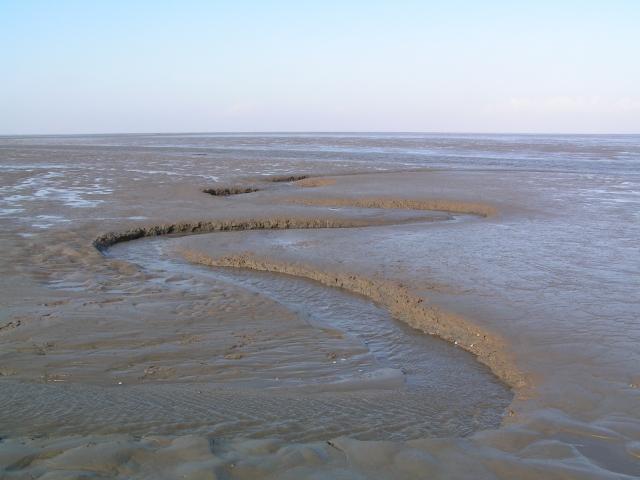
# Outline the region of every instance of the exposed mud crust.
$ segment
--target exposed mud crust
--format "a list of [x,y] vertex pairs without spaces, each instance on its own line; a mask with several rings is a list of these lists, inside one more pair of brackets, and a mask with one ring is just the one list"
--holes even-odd
[[285,175],[281,176],[269,176],[264,179],[269,182],[279,183],[283,183],[294,182],[310,178],[310,175]]
[[250,193],[260,191],[260,188],[255,187],[251,186],[221,186],[219,187],[209,188],[203,189],[203,192],[215,196],[229,196]]
[[347,207],[368,208],[393,209],[429,210],[478,215],[482,217],[488,217],[497,213],[497,209],[489,204],[442,199],[426,199],[422,200],[376,197],[368,198],[294,198],[286,199],[287,203],[302,205],[336,207]]
[[122,232],[109,232],[98,237],[92,244],[99,250],[103,250],[114,244],[146,237],[176,234],[181,235],[207,233],[219,231],[236,231],[255,230],[288,229],[298,228],[302,229],[315,228],[340,228],[366,226],[370,224],[363,221],[348,221],[332,218],[268,218],[264,219],[230,220],[188,222],[175,224],[147,226],[135,228]]

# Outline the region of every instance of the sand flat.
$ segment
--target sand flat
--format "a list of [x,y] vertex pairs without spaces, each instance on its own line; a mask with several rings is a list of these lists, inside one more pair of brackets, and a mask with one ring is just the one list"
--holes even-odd
[[[446,168],[414,158],[403,167],[390,156],[363,164],[368,140],[411,150],[431,139],[400,138],[363,140],[363,150],[324,137],[335,153],[303,157],[269,149],[269,139],[253,138],[254,150],[235,151],[232,138],[205,140],[231,153],[192,157],[188,143],[150,150],[134,145],[92,145],[92,139],[30,140],[21,145],[3,139],[3,247],[0,331],[0,413],[3,427],[0,458],[4,477],[59,476],[230,478],[362,478],[414,478],[427,473],[436,478],[632,478],[638,475],[638,301],[637,203],[638,175],[623,157],[611,168],[600,172],[579,139],[565,138],[579,147],[556,152],[541,139],[514,139],[509,155],[486,139],[437,139],[457,147],[462,158],[471,151],[501,159],[500,168],[457,169],[455,160]],[[265,184],[261,190],[222,198],[201,192],[213,185],[250,185]],[[160,235],[115,245],[93,243],[123,232]],[[599,150],[616,159],[616,144],[603,137]],[[349,154],[359,161],[339,161],[330,157]],[[538,163],[528,160],[541,144]],[[269,182],[274,175],[295,181]],[[518,149],[528,152],[515,164]]]

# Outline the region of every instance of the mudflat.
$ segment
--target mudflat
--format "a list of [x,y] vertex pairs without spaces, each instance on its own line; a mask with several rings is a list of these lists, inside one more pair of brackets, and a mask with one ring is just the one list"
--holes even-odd
[[[351,136],[161,136],[4,138],[0,140],[2,250],[0,303],[0,467],[5,478],[597,478],[633,478],[640,474],[639,373],[640,257],[634,239],[640,237],[640,174],[637,163],[640,141],[637,137],[515,137],[383,135]],[[606,171],[597,161],[609,158]]]

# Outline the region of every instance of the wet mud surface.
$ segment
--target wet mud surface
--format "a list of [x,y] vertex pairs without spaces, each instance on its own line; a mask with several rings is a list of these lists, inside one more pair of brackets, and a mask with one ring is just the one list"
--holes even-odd
[[[640,143],[636,137],[524,137],[374,136],[73,137],[1,139],[1,234],[0,393],[0,468],[5,478],[634,478],[640,475],[639,278],[640,181],[637,163]],[[203,190],[247,185],[264,177],[265,190],[227,197],[206,195]]]

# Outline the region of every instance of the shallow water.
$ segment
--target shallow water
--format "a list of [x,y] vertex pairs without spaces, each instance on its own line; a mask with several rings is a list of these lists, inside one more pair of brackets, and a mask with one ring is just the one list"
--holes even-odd
[[[510,391],[470,355],[441,340],[423,335],[392,319],[387,312],[363,298],[305,280],[282,275],[195,266],[163,254],[166,239],[129,242],[110,249],[107,256],[126,260],[142,267],[148,283],[179,297],[225,289],[230,283],[256,294],[244,300],[246,309],[224,321],[213,315],[208,322],[208,334],[215,337],[235,337],[239,327],[252,333],[240,336],[221,368],[204,373],[200,359],[191,365],[194,355],[179,356],[171,343],[154,342],[152,373],[139,382],[127,380],[117,386],[4,384],[4,402],[0,410],[5,432],[14,436],[47,432],[47,436],[111,434],[122,432],[138,435],[207,433],[219,440],[237,437],[266,438],[276,436],[282,440],[304,442],[330,439],[342,435],[365,440],[404,440],[426,436],[463,436],[483,428],[496,428],[511,398]],[[283,320],[285,331],[273,326],[278,310],[266,310],[264,296],[296,314]],[[216,348],[215,342],[190,342],[191,349]],[[126,355],[128,351],[111,346],[114,354]],[[248,315],[252,321],[253,329],[246,325]]]
[[[285,444],[250,454],[236,435],[281,436],[291,442],[314,441],[331,434],[378,440],[469,434],[479,428],[498,426],[497,415],[506,398],[493,377],[463,352],[418,334],[390,319],[387,312],[360,298],[297,279],[242,271],[213,270],[189,265],[158,266],[163,257],[151,246],[171,245],[218,255],[248,252],[269,258],[403,281],[430,301],[464,316],[502,337],[528,382],[510,407],[515,414],[499,429],[458,440],[416,441],[391,445],[340,443],[336,448],[350,459],[332,456],[332,447],[312,447],[325,461],[322,468],[309,458],[295,464],[301,477],[315,474],[411,479],[428,470],[436,477],[503,478],[631,478],[640,474],[640,373],[640,249],[640,138],[636,136],[310,135],[173,135],[0,138],[0,241],[3,246],[0,351],[3,433],[68,435],[92,431],[106,436],[90,440],[102,446],[114,432],[163,433],[171,443],[179,431],[232,441],[224,452],[212,450],[232,478],[231,463],[253,462],[270,467],[259,475],[283,478],[293,467],[278,456]],[[399,224],[359,229],[223,233],[176,239],[145,240],[113,248],[114,257],[103,259],[89,244],[98,234],[137,225],[207,218],[246,218],[258,215],[302,215],[309,207],[282,204],[291,195],[332,197],[371,196],[456,199],[491,202],[500,213],[489,219]],[[398,396],[357,386],[347,392],[329,393],[329,402],[317,401],[310,436],[301,425],[264,429],[251,412],[267,404],[262,393],[239,404],[233,392],[210,391],[194,384],[273,389],[270,418],[275,426],[283,410],[306,411],[309,402],[290,397],[284,390],[347,382],[377,371],[386,372],[382,387],[400,385]],[[442,169],[429,174],[394,174],[341,177],[335,184],[307,190],[286,184],[241,198],[215,199],[198,192],[202,186],[266,174],[393,171],[420,167]],[[45,457],[11,474],[44,473],[51,464]],[[165,441],[141,445],[135,438],[123,441],[128,451],[159,450]],[[112,402],[90,420],[84,408],[104,398]],[[362,409],[349,410],[370,395],[376,399],[365,424]],[[246,335],[270,317],[272,331],[247,340]],[[219,339],[203,318],[214,318],[227,338]],[[35,419],[24,398],[37,398],[40,421]],[[245,421],[204,420],[216,411]],[[242,362],[262,354],[283,364]],[[334,207],[331,214],[382,216]],[[133,254],[148,259],[137,269],[128,262]],[[0,443],[0,452],[15,451],[13,440]],[[27,445],[39,452],[47,449],[43,441]],[[407,455],[422,459],[407,470]],[[389,431],[379,421],[394,414]],[[244,328],[231,328],[234,319],[244,319]],[[194,387],[206,400],[193,403]],[[177,409],[162,408],[163,397]],[[243,358],[232,346],[243,343]],[[493,400],[473,410],[488,395]],[[313,206],[314,216],[328,209]],[[175,381],[190,384],[176,391]],[[389,460],[376,468],[376,457]]]

